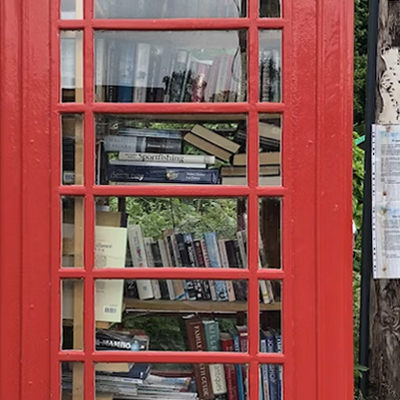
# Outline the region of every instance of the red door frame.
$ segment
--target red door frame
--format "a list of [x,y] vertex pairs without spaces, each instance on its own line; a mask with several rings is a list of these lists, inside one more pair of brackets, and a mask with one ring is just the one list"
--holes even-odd
[[[257,188],[257,159],[249,157],[249,188],[232,187],[200,188],[171,187],[168,194],[182,196],[249,195],[249,221],[257,221],[257,195],[283,196],[283,271],[259,270],[251,267],[248,271],[201,271],[199,278],[248,278],[258,293],[256,278],[284,279],[283,308],[284,322],[283,327],[284,355],[258,354],[258,310],[249,309],[249,330],[253,340],[248,354],[187,353],[174,354],[181,361],[249,362],[251,378],[258,382],[257,361],[284,363],[285,399],[352,399],[353,362],[352,357],[351,179],[352,65],[353,8],[350,1],[308,0],[283,0],[283,19],[258,19],[257,1],[249,0],[249,18],[242,20],[119,21],[90,21],[92,3],[86,0],[85,21],[62,21],[58,19],[58,6],[51,0],[6,0],[1,3],[0,151],[0,398],[18,400],[59,398],[59,382],[58,363],[62,360],[91,361],[120,361],[120,354],[101,355],[94,352],[93,336],[88,328],[85,333],[86,352],[59,352],[59,278],[84,277],[86,293],[93,293],[93,277],[147,277],[151,271],[95,271],[89,268],[84,271],[59,270],[59,194],[82,195],[89,199],[96,195],[157,195],[156,188],[94,187],[92,173],[93,112],[174,113],[191,112],[248,112],[250,133],[257,131],[257,112],[283,112],[284,139],[283,144],[284,181],[282,188]],[[229,29],[249,27],[249,103],[225,104],[93,104],[92,28],[133,29]],[[85,104],[59,104],[58,29],[83,29],[85,33]],[[59,129],[58,112],[85,113],[85,187],[59,187]],[[283,104],[258,104],[258,51],[257,32],[259,28],[283,28]],[[151,352],[124,357],[135,361],[166,362],[173,354]],[[93,327],[93,296],[87,295],[86,324]],[[94,204],[87,201],[85,227],[94,226]],[[165,277],[184,278],[190,271],[164,269]],[[86,374],[86,396],[93,399],[93,375]],[[258,146],[257,133],[252,133],[248,144],[254,153]],[[257,249],[257,236],[249,229],[250,248]],[[87,229],[86,248],[93,248],[93,232]],[[86,251],[85,266],[93,265],[93,253]],[[258,384],[250,387],[251,400],[257,398]],[[256,251],[250,251],[250,265],[256,265]]]

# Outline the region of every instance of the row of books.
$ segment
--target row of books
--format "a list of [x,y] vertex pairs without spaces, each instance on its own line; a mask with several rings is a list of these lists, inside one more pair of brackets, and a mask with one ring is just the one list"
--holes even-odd
[[[194,374],[199,397],[205,400],[246,400],[248,393],[248,371],[246,365],[196,364],[194,368]],[[189,349],[193,351],[215,351],[248,352],[248,331],[246,325],[236,326],[235,330],[228,333],[220,331],[219,323],[215,320],[204,320],[193,315],[186,318],[186,327],[188,339]],[[260,376],[260,400],[282,400],[282,366],[268,365],[261,365]],[[272,330],[260,331],[260,352],[282,352],[282,341],[280,333]]]
[[198,59],[192,51],[178,48],[168,43],[154,44],[125,39],[114,39],[108,36],[102,35],[96,37],[96,100],[102,102],[162,102],[166,103],[183,102],[227,102],[244,101],[244,94],[246,90],[246,83],[243,79],[240,55],[236,54],[234,48],[231,54],[213,55],[206,59]]
[[177,18],[236,18],[244,16],[245,10],[246,1],[218,0],[219,1],[211,0],[137,0],[120,0],[116,3],[108,0],[96,0],[95,5],[95,12],[96,18],[117,18],[121,19],[128,18],[140,19]]
[[[246,138],[241,130],[237,132],[237,142],[229,139],[200,125],[195,125],[190,132],[183,134],[178,131],[126,128],[120,128],[117,134],[104,136],[104,152],[109,153],[118,153],[118,159],[107,159],[106,173],[108,182],[120,184],[125,183],[161,183],[190,184],[237,184],[233,181],[239,179],[246,180],[247,153],[241,151],[246,145]],[[280,128],[268,124],[260,123],[260,137],[262,141],[262,146],[275,151],[266,151],[259,153],[259,173],[261,177],[280,177],[280,152],[276,150],[280,140]],[[209,154],[205,156],[183,154],[183,141],[204,153]],[[220,169],[214,166],[217,158],[226,164]]]
[[[237,232],[237,239],[230,240],[218,239],[215,232],[204,233],[203,239],[194,239],[193,233],[176,233],[171,230],[164,231],[163,239],[155,240],[143,237],[141,225],[128,226],[128,235],[133,267],[176,267],[211,268],[247,268],[247,236],[244,230]],[[247,301],[247,286],[245,281],[197,280],[137,280],[136,282],[128,281],[125,296],[142,299],[187,300],[230,301]],[[260,281],[260,301],[268,304],[274,302],[274,292],[270,281]],[[260,255],[260,267],[263,250],[261,246]]]

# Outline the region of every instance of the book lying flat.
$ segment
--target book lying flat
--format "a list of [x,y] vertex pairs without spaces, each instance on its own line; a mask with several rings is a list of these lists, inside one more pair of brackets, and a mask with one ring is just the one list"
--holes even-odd
[[167,162],[165,163],[196,164],[215,164],[215,157],[207,155],[194,155],[174,154],[152,153],[143,153],[123,152],[119,152],[119,160],[130,161],[154,162],[161,163]]
[[[280,152],[262,152],[264,153],[259,153],[259,165],[280,165],[281,156]],[[233,160],[233,165],[236,166],[243,166],[247,165],[247,153],[240,153],[242,154],[238,154],[234,155]]]
[[[225,166],[221,168],[221,176],[224,177],[246,177],[247,172],[246,167],[247,166]],[[276,176],[280,174],[280,166],[270,165],[266,165],[264,166],[260,166],[259,169],[259,175],[264,176]]]
[[184,136],[184,140],[189,143],[201,150],[207,153],[215,156],[220,159],[224,161],[229,161],[232,154],[228,151],[221,148],[209,142],[208,141],[197,136],[192,133],[188,133]]
[[158,167],[181,168],[206,169],[206,163],[192,163],[192,164],[177,162],[164,162],[142,161],[120,160],[110,160],[108,164],[115,165],[131,166],[154,167]]
[[[281,184],[281,177],[279,176],[260,176],[259,179],[259,183],[258,181],[259,186],[280,186]],[[222,177],[222,184],[225,185],[241,185],[246,186],[247,184],[247,178],[242,176],[237,177],[235,176],[230,176],[228,177]]]

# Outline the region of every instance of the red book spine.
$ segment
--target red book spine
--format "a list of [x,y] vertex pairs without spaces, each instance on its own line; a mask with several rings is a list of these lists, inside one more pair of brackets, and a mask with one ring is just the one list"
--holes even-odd
[[[235,366],[231,364],[225,364],[224,369],[225,367],[225,373],[228,392],[228,400],[238,400],[238,393],[237,378]],[[233,339],[221,339],[221,347],[223,351],[234,352]]]

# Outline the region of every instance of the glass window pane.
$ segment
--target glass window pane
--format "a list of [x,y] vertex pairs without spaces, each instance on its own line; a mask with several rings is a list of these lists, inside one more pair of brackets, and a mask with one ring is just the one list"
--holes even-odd
[[281,31],[277,30],[260,30],[260,78],[259,82],[260,88],[260,102],[281,102],[282,82],[281,66],[282,64],[282,38]]
[[179,102],[241,102],[246,100],[247,86],[247,35],[246,31],[118,31],[96,31],[95,36],[95,55],[96,59],[95,98],[101,102],[157,102],[172,103]]
[[[119,372],[107,372],[98,370],[100,364],[96,364],[96,399],[106,400],[121,399],[143,399],[150,398],[192,400],[199,399],[210,400],[216,398],[238,398],[243,400],[248,398],[247,387],[248,367],[244,364],[136,364],[129,366],[129,373]],[[105,368],[111,371],[121,368],[118,363],[101,363],[101,368]],[[128,374],[140,378],[125,378],[123,384],[116,379],[112,380],[108,377],[126,377]]]
[[61,365],[61,375],[62,379],[61,394],[61,400],[84,400],[84,363],[78,362],[62,362]]
[[83,0],[61,0],[61,19],[67,20],[76,19],[83,19]]
[[83,145],[84,147],[83,116],[78,114],[66,114],[61,116],[62,138],[61,142],[62,148],[61,163],[62,161],[62,184],[67,185],[83,185],[84,181],[84,169],[83,162],[84,152]]
[[229,115],[116,115],[98,114],[96,118],[96,182],[103,185],[112,184],[138,185],[211,184],[236,185],[247,185],[247,117],[241,114]]
[[260,17],[265,18],[277,18],[281,17],[281,0],[260,0]]
[[84,281],[79,279],[75,280],[66,279],[61,281],[61,305],[62,309],[61,313],[62,317],[62,335],[61,350],[84,350],[84,344]]
[[78,268],[83,268],[84,264],[84,256],[83,252],[84,246],[84,201],[83,197],[71,197],[65,196],[61,198],[62,206],[62,230],[61,234],[62,240],[62,267],[67,268],[73,267]]
[[260,268],[281,268],[281,223],[282,219],[281,210],[281,199],[277,198],[269,198],[265,197],[260,199],[259,204],[259,230]]
[[[260,395],[260,399],[270,399],[283,400],[283,365],[273,364],[261,364],[260,367],[260,390],[264,394]],[[276,342],[269,341],[267,347],[276,346]]]
[[282,117],[278,114],[264,114],[259,116],[259,186],[280,186],[282,183],[281,149],[282,133],[282,129],[281,125]]
[[130,18],[137,19],[187,18],[237,18],[246,16],[246,0],[121,0],[117,1],[103,0],[95,0],[95,18],[106,19],[126,19]]
[[83,31],[61,31],[60,35],[61,47],[61,97],[61,102],[73,102],[82,103],[84,98],[83,93]]

